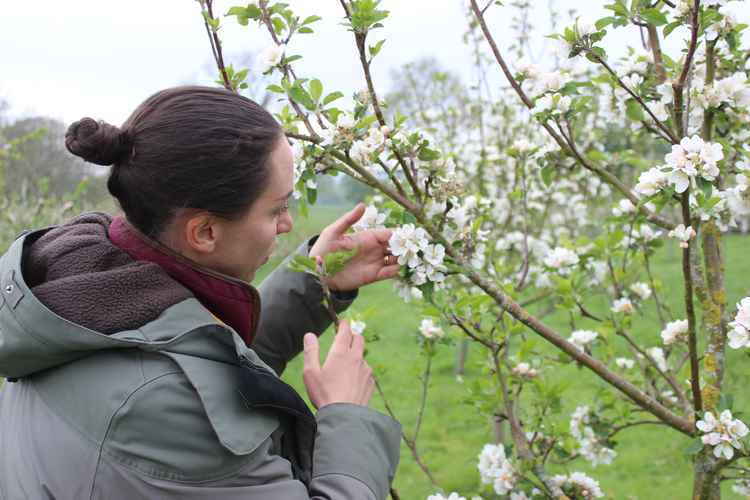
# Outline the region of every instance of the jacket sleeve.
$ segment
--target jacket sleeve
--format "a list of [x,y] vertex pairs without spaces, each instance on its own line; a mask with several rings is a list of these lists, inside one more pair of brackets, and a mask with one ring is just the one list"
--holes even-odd
[[[320,335],[332,322],[323,302],[323,294],[321,286],[315,277],[307,273],[295,272],[288,269],[288,263],[295,254],[307,255],[309,249],[314,242],[314,238],[299,247],[296,252],[281,263],[260,285],[261,317],[256,337],[251,347],[267,365],[273,368],[278,375],[282,373],[289,361],[302,351],[304,334],[310,332]],[[357,291],[332,294],[335,311],[341,312],[348,308],[357,296]]]
[[290,463],[275,453],[272,439],[268,438],[252,453],[248,462],[236,472],[215,480],[177,481],[168,478],[166,474],[145,474],[131,470],[126,464],[104,459],[98,467],[96,486],[92,495],[92,499],[123,500],[137,498],[149,498],[195,500],[385,500],[399,460],[400,426],[396,421],[369,408],[350,404],[332,404],[321,409],[317,415],[318,429],[313,460],[313,474],[309,489],[301,482],[293,478]]

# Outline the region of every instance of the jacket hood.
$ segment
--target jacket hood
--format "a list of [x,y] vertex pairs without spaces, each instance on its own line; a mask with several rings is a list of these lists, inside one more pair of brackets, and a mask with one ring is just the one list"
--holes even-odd
[[[0,259],[0,376],[18,378],[75,360],[101,349],[136,347],[151,350],[168,349],[175,352],[236,362],[240,339],[232,329],[220,324],[187,288],[173,279],[158,265],[152,262],[135,260],[109,240],[107,232],[112,220],[107,214],[89,213],[78,217],[65,225],[31,232],[17,239]],[[214,349],[200,344],[200,336],[188,334],[205,326],[224,333],[215,336]]]

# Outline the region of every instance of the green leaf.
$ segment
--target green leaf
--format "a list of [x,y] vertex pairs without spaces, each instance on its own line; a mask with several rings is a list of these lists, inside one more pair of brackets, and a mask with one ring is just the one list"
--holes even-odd
[[350,250],[341,250],[327,254],[324,258],[324,262],[326,273],[329,276],[335,275],[343,269],[346,265],[358,252],[357,248]]
[[732,410],[734,402],[734,396],[730,394],[721,394],[719,404],[717,409],[720,411],[727,410]]
[[283,20],[280,17],[274,16],[271,20],[275,33],[278,35],[282,34],[282,33],[286,27]]
[[303,27],[305,25],[311,24],[318,21],[322,19],[320,16],[314,15],[312,15],[305,18],[302,23]]
[[300,27],[297,31],[299,33],[306,34],[310,34],[315,32],[311,29],[312,28],[302,26],[304,27]]
[[607,26],[613,24],[617,21],[617,17],[606,17],[596,21],[595,25],[597,29],[597,30],[601,30]]
[[319,79],[314,79],[310,81],[309,86],[310,94],[313,101],[316,105],[319,101],[323,91],[323,85]]
[[306,189],[306,195],[307,201],[310,205],[314,205],[316,203],[317,197],[317,189],[307,188]]
[[247,10],[243,7],[236,6],[231,8],[230,8],[225,17],[236,16],[237,21],[240,25],[244,26],[248,25],[248,19]]
[[541,169],[541,176],[543,181],[546,186],[551,186],[552,182],[552,178],[555,172],[555,167],[551,165],[547,165]]
[[275,84],[271,84],[266,87],[267,91],[281,94],[285,93],[284,89],[280,86]]
[[641,106],[636,100],[631,98],[626,101],[626,116],[632,121],[639,122],[645,119],[644,112]]
[[296,272],[309,272],[317,275],[316,263],[312,257],[301,255],[295,255],[288,264],[288,268]]
[[640,12],[640,16],[649,23],[655,26],[659,26],[666,25],[668,22],[666,15],[657,8],[651,8],[649,9],[645,9]]
[[700,177],[696,178],[697,184],[700,189],[706,200],[710,198],[713,190],[713,185],[711,182],[704,179]]
[[255,19],[253,20],[258,20],[262,17],[262,12],[260,8],[259,7],[255,5],[249,4],[246,8],[246,15],[250,18]]
[[626,17],[629,16],[629,11],[627,7],[622,0],[617,0],[614,4],[606,5],[605,6],[606,9],[612,10],[615,14]]
[[300,55],[291,55],[293,56],[285,57],[283,63],[284,64],[286,64],[302,59],[302,56]]
[[402,215],[402,224],[409,224],[409,223],[413,224],[417,222],[417,220],[415,216],[409,212],[404,211]]
[[351,18],[350,23],[351,29],[357,33],[366,33],[369,29],[373,29],[382,26],[381,21],[388,17],[389,12],[385,10],[378,10],[380,0],[353,0],[350,5],[351,9]]
[[344,96],[344,94],[338,90],[327,95],[323,100],[323,105],[326,105]]
[[665,38],[669,36],[675,29],[684,24],[683,23],[682,21],[676,21],[666,25],[663,30],[663,35]]
[[433,161],[438,159],[442,156],[439,151],[431,149],[427,147],[424,147],[420,149],[418,156],[419,160],[424,161]]
[[385,41],[385,39],[378,41],[374,46],[369,46],[370,55],[371,57],[375,57],[380,51]]
[[698,439],[693,440],[689,446],[684,450],[684,454],[692,456],[697,454],[703,449],[704,445],[700,438],[696,438]]
[[306,108],[312,112],[315,108],[315,104],[312,99],[308,92],[304,89],[296,82],[289,90],[289,94],[292,99],[296,102],[303,105]]

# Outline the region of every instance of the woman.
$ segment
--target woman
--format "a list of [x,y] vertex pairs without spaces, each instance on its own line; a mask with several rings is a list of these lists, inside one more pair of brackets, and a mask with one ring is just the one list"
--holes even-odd
[[[365,341],[342,322],[325,363],[320,366],[317,336],[330,324],[319,285],[311,275],[291,272],[283,264],[256,290],[248,284],[273,251],[276,236],[293,228],[287,204],[293,189],[293,155],[282,130],[272,116],[252,101],[219,88],[180,87],[158,92],[140,105],[120,129],[88,118],[72,124],[65,138],[68,150],[90,162],[112,166],[107,186],[122,208],[125,216],[86,213],[64,225],[21,235],[0,261],[0,374],[9,378],[0,395],[0,499],[9,500],[50,498],[65,499],[376,499],[385,498],[398,461],[400,429],[396,421],[367,408],[374,382],[363,356]],[[347,308],[361,285],[395,276],[399,268],[387,252],[388,230],[345,234],[364,212],[359,205],[297,251],[316,257],[343,248],[358,248],[356,256],[328,282],[337,311]],[[318,415],[313,415],[297,393],[278,378],[288,361],[304,349],[304,384]]]

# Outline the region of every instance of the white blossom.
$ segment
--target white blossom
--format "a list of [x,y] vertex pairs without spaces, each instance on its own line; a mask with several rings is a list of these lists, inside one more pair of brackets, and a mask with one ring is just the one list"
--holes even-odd
[[445,496],[439,493],[437,493],[433,495],[429,495],[426,500],[466,500],[466,498],[461,496],[457,493],[456,492],[452,492],[449,496]]
[[264,49],[260,54],[258,58],[258,68],[261,73],[265,73],[280,63],[284,55],[285,49],[285,45],[280,45],[272,44]]
[[641,282],[637,282],[630,285],[630,290],[642,300],[646,300],[651,297],[652,291],[648,284]]
[[734,455],[734,449],[742,450],[742,444],[740,440],[748,434],[748,428],[741,420],[733,418],[730,410],[723,410],[717,420],[712,412],[704,412],[704,419],[696,421],[696,428],[705,434],[700,438],[705,445],[713,446],[713,454],[718,458],[723,458],[730,460]]
[[576,34],[580,37],[587,36],[594,33],[598,31],[594,23],[590,20],[586,18],[579,17],[576,19],[575,28]]
[[681,340],[683,340],[688,331],[688,320],[676,320],[666,324],[660,335],[665,345],[670,345]]
[[417,287],[400,280],[396,280],[394,283],[394,287],[396,291],[405,303],[409,303],[413,300],[421,300],[423,296],[422,291]]
[[615,313],[619,313],[628,315],[633,313],[635,309],[630,299],[626,297],[622,297],[614,301],[612,306],[611,311]]
[[635,213],[636,207],[630,200],[626,199],[622,199],[612,210],[612,214],[617,217],[623,216],[623,215]]
[[336,125],[338,128],[347,130],[355,127],[356,121],[353,115],[349,113],[340,113],[337,118]]
[[646,353],[657,366],[661,371],[666,372],[668,369],[668,367],[664,352],[661,347],[653,347],[646,350]]
[[690,226],[685,227],[684,224],[679,224],[675,229],[671,230],[668,234],[669,237],[677,239],[679,241],[682,248],[688,248],[689,244],[688,242],[696,236],[695,230]]
[[654,167],[640,174],[638,181],[634,189],[637,194],[644,196],[651,196],[655,194],[666,185],[668,178],[667,174],[660,169],[662,168]]
[[552,477],[552,482],[562,488],[575,488],[582,498],[600,498],[604,496],[602,491],[598,482],[581,472],[574,472],[569,475],[556,475]]
[[566,275],[570,273],[572,267],[578,264],[580,260],[576,252],[563,247],[556,247],[548,253],[544,260],[544,264],[549,267],[556,270],[562,275]]
[[635,361],[631,359],[623,357],[619,357],[615,359],[615,363],[619,368],[626,369],[630,369],[634,367],[635,363]]
[[369,205],[360,219],[353,225],[353,229],[358,232],[374,229],[381,229],[385,227],[384,224],[389,212],[380,213],[375,206]]
[[398,263],[413,268],[417,267],[420,263],[419,252],[426,249],[429,244],[427,234],[424,229],[415,227],[414,224],[406,224],[394,230],[389,240],[389,247],[392,254],[398,257]]
[[499,495],[506,495],[514,488],[516,481],[516,474],[509,460],[506,458],[504,449],[502,445],[486,444],[479,455],[478,460],[478,468],[482,484],[491,484],[495,493]]
[[729,346],[734,349],[739,349],[745,347],[750,347],[750,297],[744,297],[737,305],[737,313],[733,321],[728,325],[731,329],[728,333]]
[[532,110],[533,115],[549,111],[553,114],[563,114],[569,110],[572,103],[570,96],[562,96],[558,94],[548,94],[538,98],[535,102],[535,106]]
[[520,362],[512,369],[512,373],[520,377],[529,378],[533,378],[538,375],[538,371],[534,368],[532,368],[530,364],[526,362]]
[[366,323],[363,321],[358,320],[354,320],[350,322],[350,328],[353,334],[360,335],[363,333],[366,327]]
[[582,330],[577,330],[572,332],[572,333],[568,340],[575,345],[578,349],[582,351],[585,345],[589,344],[597,338],[598,333],[594,331]]
[[720,143],[706,143],[698,135],[683,138],[678,145],[672,145],[672,151],[665,156],[665,162],[672,170],[669,174],[669,182],[673,184],[676,192],[681,193],[687,189],[694,178],[699,176],[708,181],[713,181],[719,174],[717,162],[723,159],[723,150]]
[[436,326],[431,318],[424,318],[421,322],[419,329],[420,333],[424,338],[429,339],[439,338],[444,336],[443,330],[438,326]]

